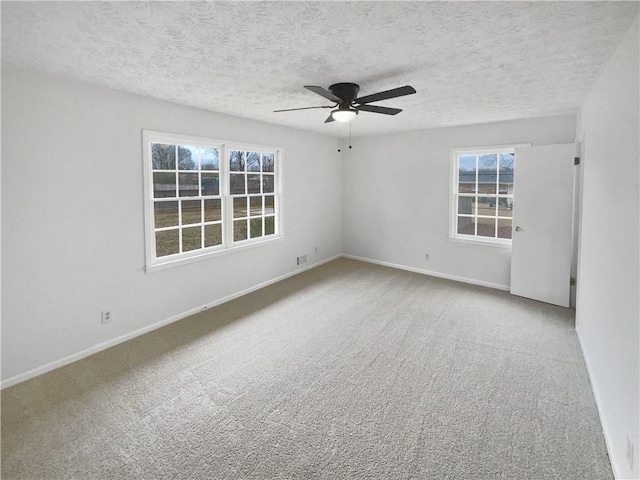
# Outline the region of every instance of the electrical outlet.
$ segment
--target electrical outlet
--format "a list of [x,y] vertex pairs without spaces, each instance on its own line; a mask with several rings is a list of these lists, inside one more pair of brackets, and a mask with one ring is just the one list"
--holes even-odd
[[101,322],[102,324],[106,324],[110,323],[112,318],[111,316],[111,312],[109,311],[102,311],[101,316]]
[[632,442],[629,436],[627,436],[627,459],[629,467],[629,468],[632,472],[634,468],[634,454],[635,446]]
[[425,260],[428,260],[426,261],[430,260],[430,255],[431,254],[427,253],[425,255]]
[[306,254],[298,257],[297,258],[297,265],[301,265],[306,263],[307,261],[307,256]]

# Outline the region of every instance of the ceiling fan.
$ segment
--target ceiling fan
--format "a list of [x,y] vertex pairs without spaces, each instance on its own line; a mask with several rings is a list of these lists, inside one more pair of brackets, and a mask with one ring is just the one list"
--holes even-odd
[[324,123],[329,123],[335,121],[344,122],[348,122],[354,118],[360,111],[364,111],[381,114],[390,115],[395,115],[401,112],[401,109],[372,105],[368,105],[371,103],[392,98],[399,97],[416,93],[415,89],[408,85],[361,97],[357,96],[360,88],[359,85],[352,83],[337,83],[330,86],[329,91],[319,86],[303,86],[307,89],[335,103],[334,105],[326,106],[317,106],[287,109],[275,110],[273,112],[280,112],[321,108],[334,108]]

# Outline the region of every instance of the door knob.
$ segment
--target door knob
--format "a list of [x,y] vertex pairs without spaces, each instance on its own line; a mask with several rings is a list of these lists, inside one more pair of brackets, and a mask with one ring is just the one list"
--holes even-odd
[[515,226],[514,229],[517,233],[519,231],[522,229],[518,226]]

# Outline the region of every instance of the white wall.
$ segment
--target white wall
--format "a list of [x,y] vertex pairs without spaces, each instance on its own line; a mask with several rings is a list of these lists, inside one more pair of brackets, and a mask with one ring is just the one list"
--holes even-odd
[[[296,271],[295,256],[307,253],[311,263],[321,261],[341,253],[341,165],[334,141],[329,137],[208,112],[70,81],[31,70],[20,70],[4,64],[2,70],[2,376],[4,386],[42,371],[91,348]],[[148,274],[144,270],[142,129],[154,130],[280,146],[284,148],[284,240],[256,248]],[[100,317],[102,309],[112,310],[113,323],[101,326]]]
[[[580,117],[579,136],[583,143],[583,192],[577,287],[577,305],[576,326],[588,367],[614,469],[618,478],[639,478],[638,451],[640,447],[639,418],[640,399],[639,390],[640,371],[639,336],[639,260],[640,173],[639,128],[639,25],[636,19],[583,105]],[[627,435],[635,444],[635,467],[632,471],[627,463]]]
[[[449,241],[450,148],[500,145],[516,143],[530,143],[540,145],[573,142],[575,137],[575,114],[553,117],[418,131],[355,139],[353,149],[344,154],[343,177],[343,249],[346,254],[479,283],[507,289],[510,282],[510,249]],[[425,260],[425,253],[430,253],[430,261]]]

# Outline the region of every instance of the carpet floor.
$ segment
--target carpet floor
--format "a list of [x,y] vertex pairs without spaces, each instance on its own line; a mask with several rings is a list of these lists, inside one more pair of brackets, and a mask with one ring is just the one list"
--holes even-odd
[[67,366],[2,391],[2,479],[438,479],[559,479],[600,480],[613,478],[595,403],[575,332],[573,311],[487,289],[342,258],[157,330]]

